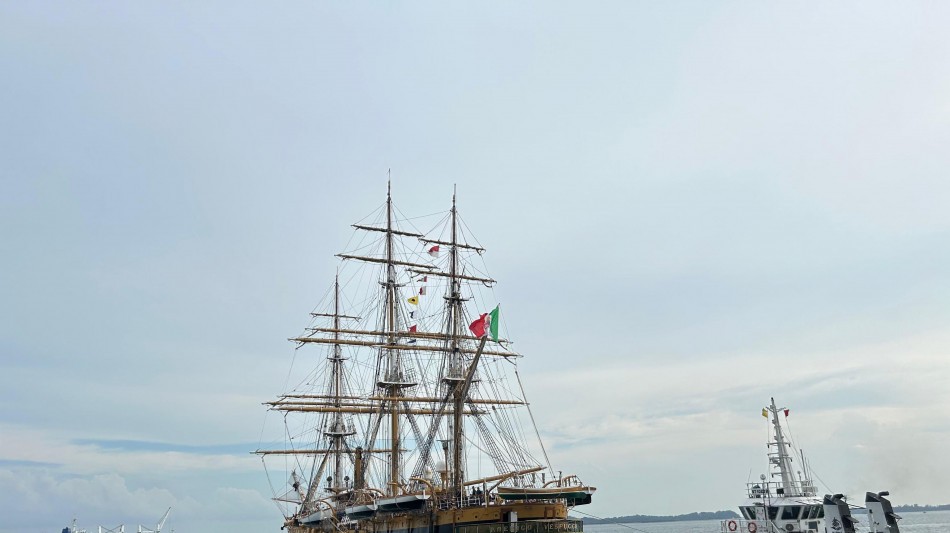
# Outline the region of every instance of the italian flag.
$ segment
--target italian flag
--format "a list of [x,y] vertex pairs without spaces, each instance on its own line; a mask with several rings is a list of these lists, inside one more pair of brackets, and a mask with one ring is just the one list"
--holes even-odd
[[499,307],[497,307],[489,313],[484,313],[478,318],[470,324],[469,328],[475,337],[482,337],[489,333],[494,341],[498,342]]

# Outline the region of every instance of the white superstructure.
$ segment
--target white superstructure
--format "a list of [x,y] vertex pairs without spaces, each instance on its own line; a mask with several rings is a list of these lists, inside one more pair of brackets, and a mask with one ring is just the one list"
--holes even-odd
[[[796,450],[786,436],[780,421],[780,413],[788,416],[787,408],[778,408],[773,397],[769,406],[763,409],[763,416],[767,417],[773,426],[774,439],[768,443],[768,457],[771,471],[769,476],[762,474],[758,482],[748,483],[746,500],[739,507],[742,518],[721,521],[721,531],[725,533],[854,533],[858,519],[851,516],[850,505],[842,494],[827,495],[819,497],[802,452]],[[887,498],[888,492],[874,493],[868,492],[866,500],[870,533],[899,533],[897,521],[900,517],[895,514]]]
[[[768,443],[768,456],[771,469],[770,476],[762,474],[759,481],[747,484],[747,498],[740,507],[742,519],[722,521],[722,531],[750,533],[764,532],[801,533],[823,533],[823,502],[817,493],[801,454],[793,455],[793,447],[784,434],[779,415],[788,413],[785,408],[777,408],[773,397],[770,406],[763,410],[773,424],[774,440]],[[798,469],[794,466],[798,462]]]

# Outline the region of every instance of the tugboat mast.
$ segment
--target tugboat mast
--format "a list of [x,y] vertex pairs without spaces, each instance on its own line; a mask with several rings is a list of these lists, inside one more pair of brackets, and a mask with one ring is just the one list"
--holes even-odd
[[787,444],[784,437],[778,415],[779,410],[776,406],[774,398],[771,398],[771,404],[768,409],[772,414],[772,422],[774,427],[776,452],[772,453],[769,461],[778,466],[782,484],[783,491],[786,496],[790,496],[797,495],[797,491],[793,490],[793,482],[791,461],[791,457],[788,452]]

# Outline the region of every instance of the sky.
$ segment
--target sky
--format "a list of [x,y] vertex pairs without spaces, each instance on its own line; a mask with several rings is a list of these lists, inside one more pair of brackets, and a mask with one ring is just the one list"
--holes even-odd
[[[735,509],[748,481],[766,470],[767,424],[760,411],[774,396],[820,481],[819,488],[863,499],[863,491],[890,490],[895,503],[950,504],[950,359],[950,179],[950,32],[950,5],[937,2],[279,2],[0,2],[0,510],[0,532],[57,532],[75,516],[82,527],[152,525],[172,506],[166,530],[246,533],[277,531],[282,521],[255,450],[262,437],[263,403],[282,391],[294,354],[291,342],[326,289],[356,222],[382,205],[390,174],[394,201],[409,216],[445,212],[456,186],[460,211],[482,246],[519,353],[524,385],[552,462],[600,489],[584,513],[609,516]],[[565,391],[584,399],[564,406]]]

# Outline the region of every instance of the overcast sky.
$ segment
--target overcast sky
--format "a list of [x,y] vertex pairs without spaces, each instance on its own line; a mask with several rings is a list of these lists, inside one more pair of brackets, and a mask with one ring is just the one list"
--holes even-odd
[[[281,522],[258,459],[246,453],[258,446],[266,402],[282,391],[294,351],[287,338],[299,333],[329,283],[353,224],[382,204],[390,167],[395,201],[409,217],[446,211],[457,183],[460,211],[481,244],[521,360],[521,374],[553,463],[600,488],[586,513],[607,516],[735,509],[748,478],[765,471],[766,422],[759,411],[774,395],[826,489],[862,498],[865,490],[890,490],[895,503],[950,503],[950,246],[950,149],[950,5],[939,2],[270,2],[30,2],[0,2],[0,472],[0,532],[57,532],[75,515],[84,527],[153,524],[170,505],[169,526],[179,531],[277,532]],[[565,389],[587,400],[563,406]]]

